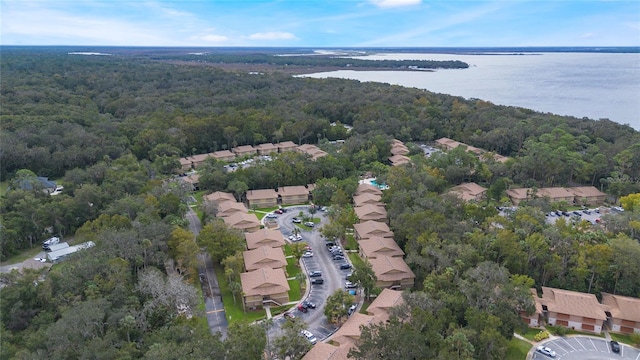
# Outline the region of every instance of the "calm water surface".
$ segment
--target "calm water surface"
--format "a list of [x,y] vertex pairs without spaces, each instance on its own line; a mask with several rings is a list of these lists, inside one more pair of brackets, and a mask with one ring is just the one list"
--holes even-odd
[[386,59],[393,60],[409,59],[432,60],[462,60],[470,65],[469,69],[439,70],[434,72],[398,71],[356,71],[344,70],[304,75],[317,78],[333,77],[386,83],[429,90],[433,92],[486,100],[498,104],[529,108],[537,111],[595,119],[607,118],[616,122],[630,125],[640,131],[640,53],[629,54],[619,53],[608,54],[598,53],[548,53],[517,55],[509,54],[458,55],[452,54],[404,54],[383,54],[357,57],[361,59],[380,60]]

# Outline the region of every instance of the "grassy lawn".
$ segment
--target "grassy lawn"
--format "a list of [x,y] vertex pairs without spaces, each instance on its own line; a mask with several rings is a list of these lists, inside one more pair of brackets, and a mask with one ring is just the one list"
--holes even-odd
[[623,343],[628,344],[634,346],[634,344],[632,340],[631,339],[630,335],[625,334],[611,333],[612,332],[609,333],[613,341],[614,340],[620,342],[618,343]]
[[8,265],[22,262],[30,258],[32,258],[36,256],[39,252],[44,251],[38,246],[35,247],[27,250],[26,250],[19,254],[15,255],[11,257],[5,261],[0,263],[0,265]]
[[346,236],[346,242],[345,249],[350,250],[357,250],[358,248],[358,244],[353,234],[349,234],[347,235]]
[[354,266],[357,264],[362,264],[363,262],[358,253],[348,253],[348,255],[351,261]]
[[367,312],[368,306],[372,303],[370,302],[365,300],[359,312],[359,313],[363,314],[367,314]]
[[299,263],[294,259],[296,258],[286,258],[287,261],[286,272],[288,278],[295,277],[299,272],[300,274],[301,270],[298,266]]
[[532,345],[520,339],[512,338],[509,343],[505,357],[506,360],[522,360],[526,359],[526,356]]
[[285,244],[284,249],[285,256],[291,256],[292,254],[291,248],[290,244],[286,243],[288,244]]
[[234,305],[234,300],[232,294],[228,289],[227,282],[223,269],[220,265],[217,264],[214,266],[216,274],[219,283],[225,309],[226,317],[229,323],[242,320],[252,322],[266,318],[266,314],[265,310],[249,311],[244,312],[243,308],[242,301],[238,294],[236,302]]
[[534,338],[535,334],[536,335],[545,329],[539,328],[541,329],[529,328],[528,328],[526,332],[524,333],[518,333],[522,336],[527,339],[531,341],[535,341]]
[[288,281],[290,288],[289,293],[288,291],[289,297],[289,301],[296,301],[301,299],[301,290],[299,281],[294,279],[295,280],[290,280]]

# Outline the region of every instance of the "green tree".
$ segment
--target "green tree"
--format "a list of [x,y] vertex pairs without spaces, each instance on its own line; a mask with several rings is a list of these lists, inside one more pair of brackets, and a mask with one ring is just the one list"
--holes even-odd
[[365,259],[363,262],[354,262],[354,270],[349,280],[363,288],[366,300],[369,301],[371,296],[379,293],[380,289],[376,287],[377,278],[368,260]]
[[226,350],[226,359],[241,360],[249,360],[262,359],[264,354],[266,343],[266,338],[265,329],[261,326],[236,321],[229,325],[228,336],[224,342],[224,346]]
[[355,298],[343,289],[338,289],[331,295],[327,298],[325,307],[324,314],[327,318],[329,322],[339,324],[348,316],[348,309],[354,302]]
[[295,321],[287,321],[282,325],[283,335],[276,338],[273,342],[273,351],[276,356],[281,359],[289,358],[293,360],[300,359],[311,349],[312,345],[302,333],[307,327],[306,323],[299,318],[296,318]]
[[238,251],[244,250],[245,246],[245,241],[241,233],[236,230],[228,228],[224,222],[216,220],[206,225],[205,225],[198,235],[196,241],[199,246],[206,248],[212,259],[218,263],[227,257],[233,255]]

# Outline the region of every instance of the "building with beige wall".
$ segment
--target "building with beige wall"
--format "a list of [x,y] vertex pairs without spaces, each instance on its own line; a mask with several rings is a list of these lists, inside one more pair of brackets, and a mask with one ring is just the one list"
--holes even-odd
[[258,248],[263,246],[276,247],[284,247],[285,241],[283,235],[279,230],[263,228],[254,232],[245,233],[245,237],[248,249],[250,250]]
[[636,298],[617,295],[606,293],[602,293],[602,303],[605,307],[605,312],[609,317],[608,321],[611,331],[628,334],[634,333],[640,333],[640,299]]
[[281,306],[289,301],[289,297],[288,292],[290,288],[286,278],[284,270],[281,268],[276,269],[262,268],[257,270],[240,274],[244,305],[246,309],[262,308],[264,304]]
[[542,298],[535,296],[534,300],[539,303],[542,310],[541,318],[545,318],[549,325],[561,326],[575,330],[600,334],[604,323],[607,319],[605,312],[605,307],[599,303],[595,295],[547,287],[542,287]]
[[275,269],[280,268],[284,269],[287,264],[284,253],[281,247],[275,247],[263,246],[261,247],[243,252],[243,257],[246,271],[251,271],[263,268]]
[[243,203],[232,201],[225,201],[218,204],[217,207],[216,217],[228,217],[233,215],[237,213],[248,213],[247,209]]
[[355,195],[353,198],[354,206],[359,207],[367,205],[371,205],[384,206],[384,205],[381,201],[381,195],[368,193],[361,193],[363,194]]
[[211,202],[217,205],[223,202],[228,201],[236,202],[236,200],[233,194],[224,192],[216,191],[216,192],[206,195],[202,198],[206,201]]
[[252,214],[238,212],[234,214],[227,217],[222,218],[225,223],[228,227],[234,228],[240,230],[244,232],[253,232],[259,230],[261,225],[258,219],[255,214],[251,213]]
[[247,191],[246,196],[248,203],[250,208],[262,208],[273,207],[277,206],[278,202],[278,196],[277,192],[273,189],[259,189],[257,190],[251,190]]
[[383,222],[373,221],[367,221],[355,224],[354,223],[355,236],[357,240],[370,238],[374,236],[385,237],[393,237],[393,233],[387,224]]
[[364,204],[366,205],[354,207],[354,211],[360,222],[361,221],[376,221],[388,223],[387,212],[385,208],[382,204],[378,205],[372,204]]
[[278,153],[278,147],[275,145],[271,143],[262,143],[264,144],[260,144],[255,147],[256,150],[259,155],[269,155],[273,153]]
[[382,256],[397,257],[403,257],[405,254],[397,244],[393,238],[387,238],[375,236],[367,239],[359,240],[358,243],[360,256],[364,259],[370,259]]
[[454,187],[449,191],[461,199],[468,202],[470,201],[474,201],[478,202],[484,199],[486,196],[487,189],[473,182],[468,183],[464,183]]
[[308,188],[304,186],[285,186],[278,189],[278,196],[280,203],[284,205],[299,204],[303,204],[309,202],[310,192]]
[[227,162],[231,162],[235,160],[236,156],[236,154],[228,150],[220,150],[222,151],[217,151],[212,153],[211,156],[215,159],[219,161]]
[[369,259],[372,268],[377,278],[376,287],[383,288],[389,288],[395,290],[399,290],[412,288],[414,284],[415,275],[406,263],[402,257],[379,256],[375,258]]

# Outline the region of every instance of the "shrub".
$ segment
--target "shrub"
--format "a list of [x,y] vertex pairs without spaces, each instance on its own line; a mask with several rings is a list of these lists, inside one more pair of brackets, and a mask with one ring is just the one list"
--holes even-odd
[[534,340],[537,342],[541,341],[545,339],[549,338],[550,335],[548,331],[543,331],[545,330],[541,331],[537,334],[534,336]]
[[631,342],[636,346],[640,346],[640,333],[634,333],[630,335]]
[[568,331],[566,328],[559,326],[547,326],[547,330],[551,332],[553,334],[559,336],[564,336],[566,335]]

